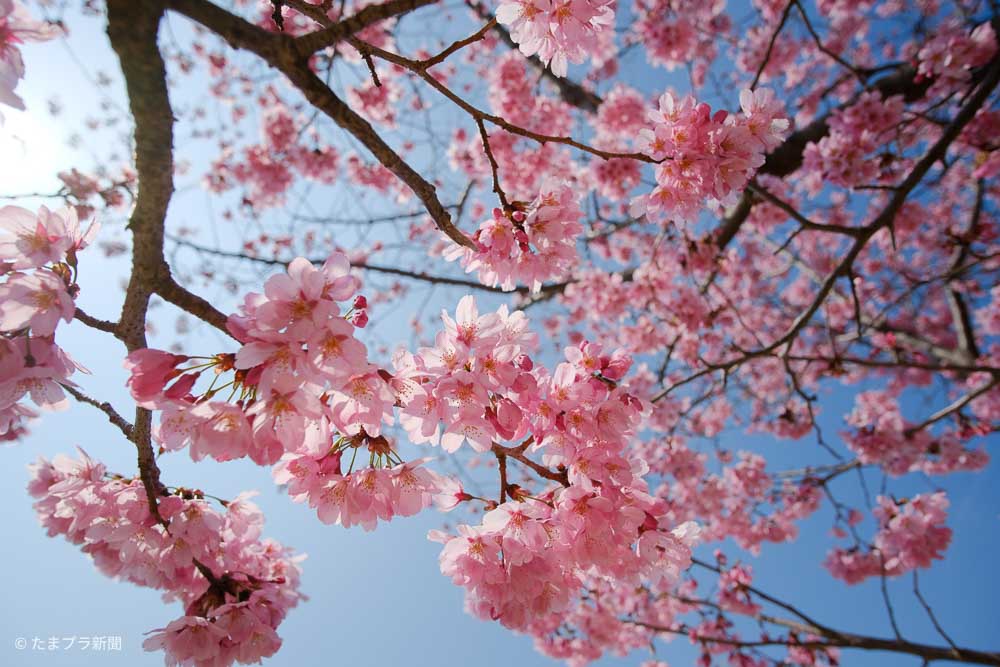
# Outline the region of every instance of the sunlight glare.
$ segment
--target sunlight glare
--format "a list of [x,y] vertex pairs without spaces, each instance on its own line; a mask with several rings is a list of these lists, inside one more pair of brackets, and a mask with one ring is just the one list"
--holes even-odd
[[39,119],[38,114],[30,111],[21,111],[5,108],[3,112],[4,119],[0,127],[0,195],[10,196],[31,193],[53,193],[62,186],[56,176],[58,172],[71,167],[72,151],[66,144],[58,125],[49,119]]

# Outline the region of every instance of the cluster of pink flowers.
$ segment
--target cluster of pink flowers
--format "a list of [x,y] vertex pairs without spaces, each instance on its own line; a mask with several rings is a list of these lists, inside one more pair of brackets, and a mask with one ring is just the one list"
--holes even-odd
[[246,188],[245,203],[257,209],[277,206],[284,202],[286,194],[298,175],[323,183],[333,183],[338,175],[339,154],[334,147],[320,144],[316,128],[303,129],[304,122],[295,118],[290,109],[271,91],[273,102],[263,115],[261,129],[263,139],[261,143],[247,146],[239,153],[229,147],[215,163],[206,179],[207,188],[215,192],[225,192],[238,184]]
[[[493,111],[515,125],[534,132],[562,136],[570,134],[573,128],[573,115],[568,104],[556,97],[541,94],[524,58],[515,51],[500,56],[484,75],[488,82],[488,98]],[[578,171],[565,147],[550,143],[541,144],[498,129],[488,134],[488,141],[500,175],[503,189],[511,201],[531,201],[541,191],[552,186],[552,174],[560,174],[560,178],[572,181]],[[459,127],[454,131],[448,153],[452,168],[462,171],[470,177],[484,182],[492,178],[491,165],[486,155],[480,133]],[[582,190],[581,183],[576,183],[577,190]]]
[[400,203],[406,201],[412,196],[410,192],[388,168],[377,162],[367,163],[356,155],[350,155],[347,160],[346,169],[347,176],[350,181],[364,188],[370,188],[383,195],[395,194],[395,200]]
[[958,23],[948,24],[935,31],[933,36],[919,51],[917,55],[919,75],[933,79],[932,94],[949,94],[967,84],[973,68],[983,65],[992,58],[997,48],[997,39],[992,25],[987,20],[969,34]]
[[504,503],[486,513],[480,526],[459,525],[454,537],[435,530],[430,537],[445,544],[440,556],[441,572],[466,589],[466,605],[470,612],[485,620],[499,620],[505,627],[542,637],[563,623],[562,614],[576,601],[587,577],[611,577],[625,585],[636,585],[645,580],[667,587],[675,583],[681,572],[690,565],[690,549],[698,535],[695,526],[687,524],[670,531],[655,518],[663,509],[647,492],[628,467],[617,475],[623,486],[585,482],[547,493],[540,498]]
[[758,554],[762,544],[791,541],[798,536],[797,521],[809,516],[819,509],[822,498],[822,489],[807,480],[797,484],[789,479],[780,484],[765,469],[765,460],[758,455],[741,452],[736,462],[727,454],[720,456],[721,462],[727,464],[721,474],[709,473],[706,465],[708,457],[687,447],[681,438],[674,438],[668,445],[655,441],[641,443],[638,450],[650,463],[652,472],[665,480],[653,492],[670,505],[670,519],[675,522],[699,520],[705,541],[732,539],[742,548]]
[[804,166],[809,173],[810,191],[816,192],[826,184],[848,187],[871,184],[894,178],[899,167],[891,163],[883,165],[873,154],[885,141],[884,133],[898,126],[903,117],[904,103],[902,96],[894,96],[884,99],[876,92],[869,91],[862,94],[855,103],[831,114],[829,121],[830,132],[818,142],[808,144],[803,153]]
[[143,643],[146,650],[166,650],[167,664],[224,667],[237,662],[249,665],[274,654],[282,643],[275,630],[289,611],[303,598],[298,591],[301,559],[273,540],[261,538],[263,515],[245,493],[227,504],[221,514],[196,491],[179,490],[158,500],[158,512],[163,524],[153,516],[141,481],[108,474],[105,467],[82,453],[79,461],[60,455],[51,462],[43,459],[33,466],[28,491],[36,500],[34,507],[49,536],[61,535],[89,555],[103,574],[164,591],[165,599],[183,602],[184,615],[157,631]]
[[510,26],[510,34],[525,56],[537,55],[557,76],[566,76],[569,62],[581,63],[592,53],[600,50],[599,34],[605,31],[612,31],[614,27],[614,0],[503,0],[496,10],[496,17],[500,23]]
[[844,441],[862,463],[877,464],[892,475],[900,475],[914,471],[922,471],[929,474],[942,474],[950,472],[982,470],[990,460],[988,454],[981,449],[966,449],[957,434],[946,431],[935,435],[925,428],[913,431],[915,425],[906,421],[901,414],[898,399],[888,391],[870,390],[858,394],[855,400],[855,408],[847,416],[847,422],[855,429],[844,434]]
[[[415,442],[427,441],[454,452],[465,443],[480,453],[493,450],[513,466],[515,457],[539,454],[556,486],[533,494],[513,484],[504,490],[511,498],[487,511],[480,526],[459,525],[457,536],[436,532],[432,536],[445,544],[441,557],[441,571],[466,589],[469,609],[479,617],[498,620],[508,627],[542,636],[559,623],[559,613],[576,600],[585,575],[597,573],[631,582],[673,580],[690,560],[689,544],[697,530],[689,524],[671,533],[664,519],[666,504],[648,494],[642,461],[627,458],[625,447],[641,420],[644,405],[618,384],[632,363],[626,353],[605,354],[600,345],[584,342],[566,349],[566,360],[551,373],[533,363],[527,352],[536,344],[522,313],[507,314],[506,309],[480,316],[471,297],[463,298],[454,319],[444,314],[445,330],[437,335],[435,347],[397,355],[395,381],[410,384],[402,395],[401,423]],[[521,442],[505,449],[497,441]]]
[[605,95],[596,115],[592,121],[599,139],[608,139],[627,143],[632,140],[646,127],[648,118],[648,99],[638,91],[623,84],[617,84]]
[[691,67],[696,85],[701,85],[708,68],[718,53],[718,37],[727,33],[731,27],[731,20],[724,12],[727,4],[722,0],[701,1],[681,0],[640,0],[636,5],[636,20],[631,29],[644,46],[648,62],[672,70],[679,67]]
[[[165,449],[174,450],[190,445],[191,457],[227,460],[248,456],[262,466],[277,463],[287,448],[320,455],[330,448],[332,427],[354,436],[366,428],[369,435],[378,436],[383,415],[390,413],[393,399],[387,385],[368,362],[364,344],[354,338],[354,329],[366,321],[364,297],[356,296],[359,281],[351,276],[348,258],[335,252],[322,267],[315,267],[302,257],[291,262],[286,272],[267,279],[263,294],[247,294],[239,314],[229,317],[229,330],[244,345],[235,353],[193,359],[147,348],[131,353],[125,365],[132,374],[127,384],[139,405],[164,411],[155,436]],[[216,381],[231,370],[233,378],[224,388],[211,385],[197,399],[192,393],[201,375],[210,373]],[[348,314],[341,314],[341,301],[353,301]],[[221,391],[238,401],[214,400]]]
[[[17,0],[0,0],[0,103],[21,110],[25,109],[23,101],[14,91],[25,70],[23,59],[17,45],[26,41],[46,41],[58,35],[58,30],[46,23],[34,19]],[[0,113],[0,122],[4,119]]]
[[105,173],[85,174],[75,168],[60,172],[56,175],[63,184],[63,198],[74,207],[79,218],[88,218],[95,212],[96,206],[107,207],[122,207],[127,201],[125,194],[134,183],[135,175],[131,169],[126,169],[115,179]]
[[1000,151],[995,144],[994,139],[1000,131],[1000,110],[990,109],[981,109],[972,121],[965,128],[960,136],[959,141],[970,149],[975,151],[977,167],[972,171],[972,177],[978,179],[988,179],[1000,175]]
[[[345,255],[334,253],[321,268],[300,257],[290,263],[287,272],[267,279],[263,294],[247,294],[239,314],[229,317],[230,332],[244,344],[236,353],[194,358],[151,349],[133,351],[126,363],[131,393],[140,405],[163,411],[154,436],[165,451],[187,448],[195,461],[207,456],[224,461],[248,456],[259,465],[274,465],[275,482],[286,486],[295,501],[309,501],[323,522],[374,529],[378,519],[388,520],[397,515],[411,516],[430,504],[442,480],[421,466],[423,461],[403,463],[381,429],[394,423],[394,408],[404,385],[368,362],[366,346],[354,337],[355,329],[367,324],[367,299],[356,294],[359,284]],[[369,467],[355,470],[354,463],[359,449],[365,448]],[[213,376],[213,382],[203,391],[195,389],[203,373]],[[219,378],[231,371],[233,379],[219,387]],[[351,457],[346,474],[340,464],[345,454]],[[349,310],[342,314],[339,302],[351,301]],[[215,400],[220,391],[229,399]]]
[[383,71],[379,78],[379,85],[375,85],[374,81],[368,80],[357,86],[349,88],[347,92],[347,100],[351,107],[359,111],[362,115],[390,130],[396,127],[396,116],[398,108],[398,104],[403,92],[401,87],[394,77],[387,76]]
[[753,578],[751,566],[738,564],[721,571],[718,582],[718,603],[724,609],[737,613],[751,616],[757,614],[761,609],[760,605],[752,601],[747,587],[751,585]]
[[678,100],[669,91],[660,97],[658,110],[649,113],[653,127],[641,130],[639,150],[660,162],[656,167],[656,187],[651,193],[634,199],[631,208],[632,216],[645,215],[659,219],[668,218],[686,222],[695,219],[708,199],[730,205],[764,161],[766,153],[780,143],[789,125],[782,106],[770,90],[744,91],[740,95],[742,115],[729,114],[724,111],[712,112],[707,104],[699,103],[690,95]]
[[513,290],[520,282],[529,285],[533,291],[538,291],[545,280],[563,278],[577,260],[576,239],[582,229],[579,220],[582,215],[574,190],[566,183],[548,183],[530,204],[510,212],[494,208],[492,217],[482,223],[473,237],[477,250],[456,246],[447,250],[445,257],[450,260],[460,259],[467,272],[478,271],[481,282],[491,286],[499,285],[505,290]]
[[530,74],[525,60],[516,52],[508,52],[499,57],[494,67],[490,68],[488,75],[488,99],[494,112],[516,126],[533,131],[551,135],[562,136],[572,132],[573,117],[570,107],[561,99],[540,95],[534,80]]
[[48,409],[64,409],[67,405],[62,386],[79,366],[55,342],[54,334],[61,321],[70,322],[75,312],[77,253],[88,245],[96,233],[98,225],[92,225],[82,233],[73,207],[52,211],[42,206],[36,214],[16,206],[0,207],[0,292],[0,440],[16,439],[23,431],[23,419],[35,416],[34,411],[19,402],[28,395],[37,406]]
[[[368,447],[373,452],[380,452],[391,461],[384,467],[370,467],[342,474],[341,463],[346,448],[338,449],[333,453],[318,457],[307,454],[286,454],[275,468],[274,477],[277,484],[285,485],[292,499],[298,502],[306,502],[317,510],[318,517],[323,523],[340,525],[346,528],[359,524],[367,531],[373,530],[379,520],[388,521],[397,516],[411,517],[435,502],[448,482],[432,471],[421,466],[427,459],[391,464],[394,454],[383,438],[379,443]],[[352,460],[356,454],[359,444],[350,445]]]
[[948,499],[943,491],[919,495],[900,501],[879,495],[874,513],[878,523],[878,530],[870,549],[850,548],[837,548],[829,553],[824,564],[834,576],[852,585],[867,578],[882,575],[897,576],[916,569],[930,567],[934,560],[940,560],[951,541],[952,530],[944,525],[947,518]]

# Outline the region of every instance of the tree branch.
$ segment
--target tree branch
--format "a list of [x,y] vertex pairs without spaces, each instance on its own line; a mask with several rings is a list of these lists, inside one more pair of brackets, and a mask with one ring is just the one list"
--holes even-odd
[[[387,2],[367,6],[351,16],[318,30],[294,39],[295,47],[301,55],[308,56],[324,48],[332,46],[352,35],[380,21],[405,14],[422,7],[437,3],[439,0],[391,0]],[[288,5],[316,20],[317,14],[312,12],[302,12],[297,3],[288,2]],[[320,12],[325,19],[327,14]]]
[[[165,67],[157,45],[157,34],[164,5],[156,0],[107,0],[108,36],[119,59],[135,124],[136,166],[138,189],[134,207],[128,225],[133,237],[133,255],[132,270],[117,331],[130,352],[146,346],[145,328],[149,299],[158,281],[170,273],[163,256],[164,222],[173,189],[172,130],[173,118],[167,90]],[[131,438],[137,449],[139,470],[151,512],[161,523],[165,523],[158,511],[157,498],[164,493],[151,442],[151,411],[137,407]]]
[[282,72],[310,103],[355,137],[388,169],[410,188],[423,203],[434,222],[443,233],[457,243],[475,249],[475,244],[452,223],[450,216],[436,195],[436,189],[396,153],[375,131],[369,123],[347,105],[310,69],[307,59],[302,57],[291,38],[281,34],[270,33],[204,0],[167,0],[168,6],[221,36],[234,47],[251,51]]

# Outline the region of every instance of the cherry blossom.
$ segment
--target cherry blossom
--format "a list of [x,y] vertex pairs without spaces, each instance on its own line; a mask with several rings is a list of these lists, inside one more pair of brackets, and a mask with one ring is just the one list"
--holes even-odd
[[604,31],[613,29],[614,13],[611,1],[599,0],[517,0],[501,3],[497,9],[497,21],[510,26],[511,36],[525,56],[537,54],[543,63],[551,66],[554,73],[559,76],[566,76],[569,62],[580,63],[596,48],[598,36]]
[[[0,103],[21,110],[25,109],[23,100],[13,91],[25,73],[25,66],[17,44],[27,41],[46,41],[55,37],[60,33],[54,27],[33,18],[18,0],[0,0]],[[4,118],[0,114],[0,122]]]

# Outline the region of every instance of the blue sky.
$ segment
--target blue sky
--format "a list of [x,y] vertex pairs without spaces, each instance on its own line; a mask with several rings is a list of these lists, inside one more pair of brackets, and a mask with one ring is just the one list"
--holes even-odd
[[[266,534],[310,555],[304,564],[303,591],[312,598],[291,613],[279,631],[286,644],[270,665],[340,664],[364,667],[404,664],[450,666],[556,665],[533,650],[530,640],[464,614],[461,591],[438,573],[438,545],[425,540],[427,529],[440,527],[445,518],[432,512],[380,526],[374,533],[322,525],[308,508],[293,503],[273,486],[269,472],[248,462],[192,464],[182,453],[161,460],[165,483],[199,487],[224,498],[254,488],[267,518]],[[0,492],[5,510],[0,525],[0,566],[7,575],[5,602],[0,608],[0,665],[160,665],[163,655],[141,651],[143,633],[162,626],[182,613],[178,604],[164,605],[155,591],[108,580],[71,544],[44,536],[25,491],[28,464],[40,455],[49,457],[81,447],[116,471],[130,475],[135,469],[134,450],[96,409],[74,405],[68,412],[49,415],[33,424],[31,435],[18,445],[0,449]],[[50,121],[43,109],[56,91],[70,123],[95,114],[98,101],[78,67],[94,72],[114,65],[99,21],[90,20],[75,30],[69,49],[58,43],[25,47],[29,76],[19,89],[35,116],[4,111],[9,123],[0,130],[0,149],[6,154],[0,166],[0,195],[57,188],[52,179],[55,171],[89,161],[86,149],[79,158],[61,146],[69,130]],[[892,486],[897,494],[917,493],[941,486],[949,492],[955,537],[946,562],[921,575],[922,587],[946,628],[960,645],[994,648],[1000,635],[995,603],[1000,597],[1000,582],[994,574],[1000,511],[1000,470],[995,462],[982,475],[961,474],[929,481],[915,476]],[[802,607],[822,621],[842,629],[887,636],[891,633],[875,583],[845,589],[819,565],[830,544],[831,514],[826,508],[802,526],[802,538],[794,544],[765,546],[760,558],[747,557],[762,588]],[[131,411],[121,366],[124,349],[104,335],[75,323],[59,331],[59,342],[94,374],[76,379],[87,392],[115,404],[125,414]],[[126,259],[105,260],[95,248],[81,257],[81,306],[93,315],[112,318],[120,306],[119,280],[127,273]],[[721,435],[722,443],[763,452],[776,470],[824,460],[809,437],[793,444],[732,432]],[[889,585],[903,634],[916,641],[943,644],[913,599],[909,577]],[[16,638],[122,636],[122,652],[16,650]],[[178,178],[179,193],[171,209],[171,223],[204,221],[206,197],[197,188],[194,174]],[[831,385],[822,414],[824,431],[835,438],[853,393]],[[696,654],[684,639],[658,645],[658,656],[675,667],[691,665]],[[920,664],[917,659],[846,653],[841,664],[865,667]],[[201,328],[187,340],[193,349],[216,351],[222,338]],[[393,335],[409,330],[405,317],[373,312]],[[628,71],[629,79],[656,77],[643,87],[661,88],[669,78],[662,71]],[[459,292],[435,291],[426,312],[457,301]],[[636,654],[624,659],[607,658],[600,665],[636,665],[649,654]],[[196,163],[205,158],[179,138],[181,153]],[[156,321],[168,332],[172,318],[158,315]],[[167,334],[154,337],[153,342],[165,346],[172,338]],[[99,137],[85,137],[84,146],[100,144]],[[723,545],[732,556],[738,552],[733,545]]]

